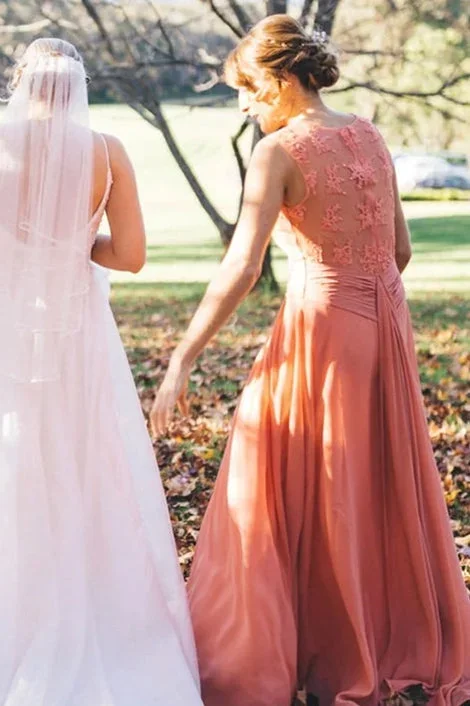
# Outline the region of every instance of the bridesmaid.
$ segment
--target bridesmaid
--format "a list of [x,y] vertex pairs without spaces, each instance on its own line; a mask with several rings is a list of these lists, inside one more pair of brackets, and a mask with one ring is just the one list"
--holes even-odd
[[269,340],[257,358],[239,405],[211,503],[203,523],[189,585],[189,597],[196,638],[205,706],[288,706],[299,687],[308,691],[308,704],[386,704],[456,706],[470,702],[470,605],[461,575],[423,411],[409,315],[400,274],[411,257],[409,235],[401,207],[391,157],[377,129],[367,120],[329,110],[319,92],[339,79],[337,62],[323,33],[311,37],[288,15],[275,15],[257,24],[228,58],[226,80],[239,90],[241,111],[257,118],[266,137],[255,148],[248,173],[242,213],[233,241],[183,339],[175,351],[151,414],[154,431],[163,433],[176,402],[184,403],[185,385],[194,360],[251,288],[258,276],[266,247],[280,210],[292,225],[279,242],[289,257],[290,273],[286,295]]

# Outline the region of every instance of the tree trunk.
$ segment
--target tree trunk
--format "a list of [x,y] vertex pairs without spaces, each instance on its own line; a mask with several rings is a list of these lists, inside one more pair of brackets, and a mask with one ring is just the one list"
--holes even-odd
[[255,288],[268,290],[270,292],[275,293],[279,292],[280,288],[274,273],[272,266],[272,247],[269,243],[263,262],[261,274]]
[[244,32],[248,32],[252,24],[252,20],[250,16],[247,12],[242,6],[242,2],[237,2],[237,0],[228,0],[228,3],[234,14],[235,15],[240,26]]
[[266,5],[266,14],[268,15],[279,14],[283,14],[287,13],[287,0],[267,0]]
[[[265,288],[273,292],[279,292],[279,285],[276,279],[272,266],[272,245],[269,243],[264,257],[261,274],[256,286],[260,288]],[[254,127],[252,146],[252,151],[263,135],[263,134],[257,122]]]
[[321,28],[329,36],[331,36],[337,9],[340,2],[340,0],[319,0],[315,20],[315,24]]
[[[141,103],[130,102],[131,107],[143,117],[160,130],[173,157],[203,209],[216,227],[221,236],[222,242],[226,243],[225,239],[231,230],[233,234],[233,226],[222,217],[210,200],[181,151],[175,139],[168,123],[164,115],[159,101],[150,99]],[[150,119],[141,109],[142,104],[150,115]]]
[[[269,243],[264,257],[261,274],[256,286],[258,288],[265,288],[272,292],[279,292],[279,285],[276,279],[272,266],[272,245]],[[287,12],[287,0],[266,0],[266,15],[282,14]],[[253,150],[257,143],[263,136],[263,133],[257,123],[254,128],[252,147]]]
[[313,4],[313,0],[304,0],[304,2],[301,13],[300,20],[301,24],[305,27],[307,23],[312,10]]

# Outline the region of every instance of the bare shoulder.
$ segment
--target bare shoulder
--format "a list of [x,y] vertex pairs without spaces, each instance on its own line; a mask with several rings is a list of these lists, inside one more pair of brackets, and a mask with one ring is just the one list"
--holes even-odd
[[124,146],[120,139],[114,135],[106,133],[100,133],[94,132],[95,138],[106,141],[109,151],[116,151],[114,152],[125,151]]
[[120,139],[114,135],[103,133],[98,133],[94,132],[95,141],[95,145],[98,140],[102,144],[103,139],[105,140],[108,151],[113,173],[119,172],[119,170],[123,170],[127,171],[132,168],[126,149]]
[[271,169],[284,171],[290,167],[290,161],[288,156],[282,146],[278,133],[273,133],[264,137],[258,142],[253,151],[252,160],[256,165]]

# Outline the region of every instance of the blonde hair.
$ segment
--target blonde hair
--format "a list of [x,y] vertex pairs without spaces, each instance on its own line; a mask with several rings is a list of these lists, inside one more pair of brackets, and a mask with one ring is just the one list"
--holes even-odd
[[333,85],[339,78],[337,55],[333,49],[326,34],[316,30],[312,35],[308,35],[301,25],[289,15],[278,14],[267,17],[254,26],[229,55],[226,61],[224,74],[226,83],[235,88],[245,87],[253,88],[253,69],[263,71],[267,76],[279,81],[291,75],[296,76],[304,88],[316,91]]
[[9,83],[9,91],[12,93],[19,84],[21,77],[29,62],[37,59],[42,56],[59,57],[68,57],[83,65],[83,61],[82,57],[74,45],[65,40],[57,38],[38,38],[29,45],[15,66],[12,77]]

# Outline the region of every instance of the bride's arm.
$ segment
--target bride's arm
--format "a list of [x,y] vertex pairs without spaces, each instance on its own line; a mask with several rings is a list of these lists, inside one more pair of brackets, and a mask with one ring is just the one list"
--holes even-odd
[[260,274],[266,248],[284,199],[288,173],[292,166],[286,153],[272,139],[266,138],[255,147],[246,177],[243,201],[240,218],[227,253],[212,280],[182,340],[173,353],[165,379],[160,389],[151,414],[152,425],[156,433],[161,433],[165,428],[194,361],[212,337],[221,327],[254,285]]
[[106,212],[110,227],[111,235],[98,235],[92,249],[92,260],[106,268],[136,272],[140,271],[145,263],[146,255],[146,246],[144,226],[133,167],[122,144],[116,137],[106,136],[113,179],[113,184],[106,208]]

